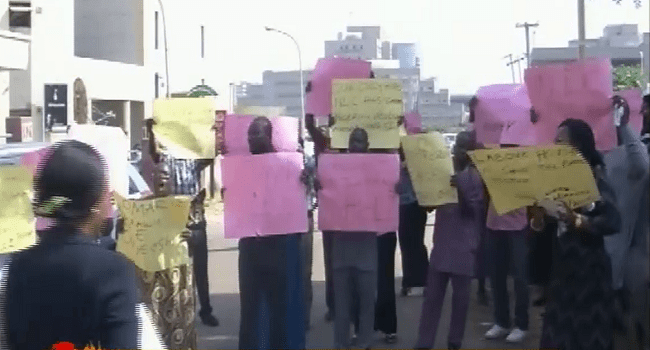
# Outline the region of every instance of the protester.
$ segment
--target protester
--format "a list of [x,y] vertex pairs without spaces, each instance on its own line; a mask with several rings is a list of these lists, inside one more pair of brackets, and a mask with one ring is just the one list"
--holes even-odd
[[[495,323],[491,329],[486,332],[485,337],[489,339],[496,339],[507,335],[506,341],[516,343],[521,342],[527,334],[529,322],[528,310],[529,306],[528,273],[528,247],[527,242],[528,224],[526,208],[520,209],[501,215],[497,215],[494,205],[490,202],[486,221],[487,231],[486,238],[490,264],[490,282],[493,298]],[[512,268],[515,290],[515,317],[514,328],[510,330],[511,322],[510,307],[507,284],[507,277]]]
[[[37,245],[11,255],[1,274],[0,314],[0,349],[48,350],[56,343],[63,341],[71,343],[78,349],[92,345],[110,349],[141,349],[143,344],[149,348],[163,348],[157,338],[147,314],[139,303],[136,275],[132,264],[119,254],[100,247],[97,242],[104,219],[109,211],[108,177],[105,161],[91,146],[77,141],[67,140],[53,146],[39,168],[34,180],[34,215],[52,220],[53,225],[42,231]],[[151,342],[142,336],[155,338]]]
[[401,293],[402,296],[408,296],[412,288],[425,288],[427,277],[427,271],[429,263],[428,258],[427,249],[424,243],[425,230],[428,217],[428,213],[424,208],[420,206],[414,194],[410,176],[405,163],[402,163],[400,178],[400,183],[404,193],[400,198],[398,238],[400,246],[401,254],[403,275]]
[[561,123],[558,129],[555,143],[574,147],[590,165],[602,199],[572,211],[561,201],[544,200],[530,210],[534,214],[530,226],[537,232],[543,231],[545,222],[558,221],[558,250],[556,254],[560,268],[555,269],[547,303],[540,347],[547,348],[585,350],[613,349],[614,301],[610,260],[604,248],[603,237],[617,233],[621,228],[621,217],[616,207],[616,196],[607,178],[602,157],[595,147],[594,135],[588,124],[580,120],[568,119]]
[[616,119],[618,146],[607,154],[604,160],[609,178],[618,180],[611,183],[617,199],[622,221],[622,230],[618,233],[604,238],[605,247],[611,259],[612,266],[613,286],[617,294],[619,303],[624,314],[622,328],[614,334],[618,349],[626,345],[639,350],[645,347],[645,336],[648,317],[647,312],[649,308],[647,294],[649,278],[648,273],[648,237],[649,223],[647,219],[650,198],[648,153],[645,146],[629,127],[630,109],[626,101],[618,96],[614,96],[615,113],[621,112]]
[[650,94],[643,95],[643,100],[642,104],[641,113],[643,117],[643,126],[641,134],[642,134],[642,141],[648,148],[650,154]]
[[434,347],[443,304],[448,284],[450,280],[453,288],[452,310],[448,343],[448,349],[460,349],[464,333],[469,302],[471,282],[475,271],[476,253],[479,247],[481,232],[483,228],[484,202],[483,185],[478,172],[471,163],[466,151],[476,150],[476,141],[469,132],[461,132],[456,137],[456,142],[453,149],[455,174],[450,183],[458,190],[458,203],[444,205],[437,208],[436,213],[433,248],[431,253],[426,292],[421,314],[418,339],[416,348],[429,349]]
[[[377,286],[378,268],[377,232],[333,232],[324,234],[333,234],[332,249],[332,263],[334,282],[335,314],[334,323],[334,347],[338,349],[346,349],[351,347],[350,326],[358,317],[358,329],[354,348],[369,349],[372,342],[375,318],[375,306]],[[350,133],[348,153],[368,153],[369,144],[367,132],[360,128],[356,128]],[[320,189],[320,183],[316,187]]]
[[189,231],[188,240],[191,255],[193,262],[193,271],[198,294],[200,307],[199,316],[203,324],[213,327],[220,325],[218,319],[212,315],[213,310],[210,303],[208,269],[207,222],[205,216],[204,202],[206,195],[206,190],[201,188],[201,173],[214,161],[210,159],[176,159],[167,153],[159,154],[164,150],[157,142],[152,129],[153,119],[147,119],[147,125],[148,133],[149,157],[142,159],[150,160],[156,160],[154,167],[154,181],[159,183],[153,187],[163,185],[167,191],[159,195],[187,195],[192,196],[188,227]]
[[[266,342],[269,349],[305,349],[305,332],[303,290],[301,269],[300,238],[299,233],[285,235],[260,236],[241,238],[239,242],[239,270],[240,308],[239,349],[261,349]],[[272,124],[267,117],[257,117],[252,121],[248,130],[248,141],[250,153],[254,155],[266,154],[275,152],[272,141]],[[302,172],[301,180],[306,183],[306,173]],[[223,193],[227,197],[227,188],[222,188]],[[263,331],[268,329],[268,333]]]

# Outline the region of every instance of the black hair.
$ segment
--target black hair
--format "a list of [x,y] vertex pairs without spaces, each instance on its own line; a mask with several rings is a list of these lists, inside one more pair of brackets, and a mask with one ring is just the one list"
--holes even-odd
[[366,130],[362,128],[358,127],[355,127],[350,133],[350,138],[356,133],[362,133],[365,137],[367,142],[368,140],[368,134]]
[[650,105],[650,94],[646,94],[645,96],[644,94],[642,101],[647,104]]
[[571,119],[571,118],[563,121],[559,126],[559,128],[566,127],[568,130],[571,145],[576,148],[590,165],[592,168],[604,164],[602,155],[596,150],[595,138],[592,129],[585,121],[577,119]]
[[469,151],[472,151],[477,149],[478,148],[476,138],[476,132],[474,131],[460,131],[456,136],[456,144],[461,145],[459,146],[464,146],[463,148]]
[[[68,222],[83,220],[91,214],[91,210],[98,205],[108,184],[107,165],[103,158],[92,146],[75,140],[65,140],[52,146],[51,153],[40,165],[34,183],[35,198],[34,203],[35,210],[39,216],[54,218],[64,222]],[[51,205],[58,198],[64,200],[58,205]]]
[[270,138],[272,137],[272,124],[268,117],[263,116],[259,116],[255,118],[254,118],[250,125],[257,124],[264,130],[264,131],[266,135]]

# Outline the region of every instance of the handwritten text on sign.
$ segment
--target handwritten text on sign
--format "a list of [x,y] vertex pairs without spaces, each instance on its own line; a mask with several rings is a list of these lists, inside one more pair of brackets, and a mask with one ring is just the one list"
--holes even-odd
[[399,214],[399,197],[395,191],[395,187],[399,180],[399,159],[397,154],[323,154],[319,158],[318,177],[323,189],[319,191],[319,229],[335,231],[357,231],[376,232],[380,234],[397,230]]
[[333,93],[332,105],[335,124],[332,129],[332,148],[347,149],[350,133],[356,126],[365,129],[369,136],[370,148],[395,149],[399,147],[399,133],[398,120],[403,114],[403,99],[402,86],[400,80],[376,79],[348,79],[344,80],[334,80],[332,89]]
[[458,199],[456,189],[450,186],[450,178],[453,173],[453,166],[450,154],[445,144],[443,137],[440,133],[430,133],[402,137],[401,142],[403,147],[408,169],[418,201],[421,206],[436,206],[449,203],[457,203]]
[[134,262],[136,266],[145,271],[152,272],[160,271],[170,268],[188,264],[189,260],[187,243],[181,241],[181,233],[187,226],[190,204],[190,197],[167,197],[141,201],[127,200],[115,195],[116,202],[124,220],[124,232],[119,238],[117,244],[117,250]]
[[226,189],[224,200],[224,234],[226,238],[238,238],[254,236],[278,235],[293,233],[306,232],[308,226],[307,217],[307,199],[305,186],[300,180],[303,163],[302,154],[295,152],[290,153],[275,153],[260,155],[228,155],[221,161],[223,182]]
[[27,168],[18,166],[9,166],[0,168],[0,254],[12,252],[26,248],[35,243],[35,232],[33,215],[30,197],[32,182],[32,176]]
[[494,204],[497,213],[502,214],[531,205],[537,200],[548,198],[561,200],[568,204],[572,209],[597,200],[600,196],[590,167],[577,151],[567,146],[545,146],[537,147],[513,148],[475,151],[470,153],[470,157],[479,170]]

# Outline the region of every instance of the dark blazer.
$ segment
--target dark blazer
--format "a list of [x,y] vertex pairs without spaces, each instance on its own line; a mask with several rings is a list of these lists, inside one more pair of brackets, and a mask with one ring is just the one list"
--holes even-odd
[[117,253],[100,247],[96,241],[85,237],[71,229],[57,227],[41,233],[41,241],[35,246],[11,256],[7,274],[3,304],[6,323],[3,336],[7,339],[9,348],[19,350],[39,350],[48,349],[58,342],[72,342],[79,350],[90,344],[103,349],[138,349],[138,318],[136,314],[136,305],[139,300],[135,270],[132,264]]

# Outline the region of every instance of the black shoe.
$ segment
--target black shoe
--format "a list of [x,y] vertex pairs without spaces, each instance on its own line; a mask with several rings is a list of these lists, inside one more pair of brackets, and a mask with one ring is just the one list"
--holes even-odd
[[409,295],[410,289],[411,288],[403,288],[405,287],[402,288],[400,293],[402,297],[405,297]]
[[208,315],[201,315],[200,317],[203,324],[211,327],[215,327],[219,326],[219,322],[218,319],[211,314],[206,314]]
[[456,344],[449,343],[448,345],[448,349],[451,350],[458,350],[460,349],[460,345],[456,345]]
[[392,334],[386,334],[384,335],[384,339],[385,343],[389,344],[393,344],[397,342],[397,335],[394,333],[390,333]]
[[327,322],[331,322],[334,318],[334,313],[331,311],[327,311],[327,313],[325,315],[325,321]]

